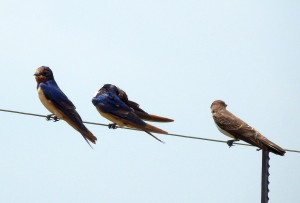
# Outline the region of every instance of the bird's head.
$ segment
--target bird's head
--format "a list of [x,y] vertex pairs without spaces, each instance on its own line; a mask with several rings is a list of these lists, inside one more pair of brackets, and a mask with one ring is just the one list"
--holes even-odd
[[105,84],[104,86],[97,91],[95,97],[102,94],[106,93],[111,92],[118,94],[118,89],[115,85],[109,84]]
[[44,82],[49,80],[54,79],[54,77],[52,71],[49,67],[45,66],[42,66],[38,68],[37,69],[34,75],[35,76],[35,80],[39,83]]
[[214,113],[219,110],[226,109],[227,106],[225,102],[221,100],[215,100],[211,105],[211,112]]
[[114,85],[110,84],[105,84],[100,90],[108,92],[109,91],[117,93],[118,92],[118,88]]

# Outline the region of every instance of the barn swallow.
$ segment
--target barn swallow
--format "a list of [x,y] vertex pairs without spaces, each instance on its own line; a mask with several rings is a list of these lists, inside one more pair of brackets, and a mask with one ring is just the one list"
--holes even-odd
[[258,147],[258,148],[267,150],[279,155],[283,156],[285,154],[285,150],[280,147],[269,140],[265,137],[259,132],[245,122],[234,115],[226,109],[227,106],[224,101],[220,100],[215,100],[211,105],[211,113],[219,131],[235,140],[230,140],[226,143],[230,146],[232,146],[233,142],[237,141],[242,140],[250,144]]
[[[91,147],[89,141],[95,144],[97,139],[84,125],[80,116],[76,110],[75,111],[76,107],[74,105],[61,90],[54,79],[53,73],[50,68],[45,66],[40,66],[36,71],[34,75],[37,83],[37,90],[39,98],[41,102],[46,108],[49,111],[54,115],[54,120],[61,119],[65,121],[76,130],[80,133]],[[48,119],[51,118],[49,114]]]
[[[163,122],[170,122],[174,120],[157,116],[153,117],[149,114],[140,109],[138,104],[129,100],[125,92],[121,90],[114,85],[106,84],[96,93],[95,97],[93,97],[92,102],[100,114],[107,119],[114,123],[109,125],[110,128],[115,128],[117,124],[122,127],[125,126],[132,128],[139,129],[144,131],[159,141],[162,142],[162,141],[150,133],[151,132],[159,133],[163,134],[167,134],[167,132],[149,124],[143,121],[142,119],[149,120],[153,120],[157,121],[159,120]],[[141,111],[141,114],[136,113]]]

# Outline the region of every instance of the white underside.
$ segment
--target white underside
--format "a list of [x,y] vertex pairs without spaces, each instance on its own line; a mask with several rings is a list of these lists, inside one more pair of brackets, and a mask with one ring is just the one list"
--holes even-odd
[[220,132],[227,136],[235,139],[235,137],[226,131],[222,129],[215,123],[217,127]]

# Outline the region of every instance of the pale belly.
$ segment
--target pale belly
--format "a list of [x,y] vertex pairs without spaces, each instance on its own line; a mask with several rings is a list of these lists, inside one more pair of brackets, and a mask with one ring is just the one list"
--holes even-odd
[[105,118],[112,122],[117,124],[117,125],[122,127],[126,125],[121,121],[118,119],[117,119],[114,117],[106,113],[104,113],[100,111],[97,109],[100,114]]
[[230,134],[226,131],[222,129],[216,124],[217,127],[220,132],[227,136],[235,139],[235,137]]
[[42,90],[40,89],[42,88],[38,88],[38,95],[40,100],[47,110],[52,113],[56,115],[58,118],[63,119],[64,116],[61,113],[54,105],[51,101],[46,98]]

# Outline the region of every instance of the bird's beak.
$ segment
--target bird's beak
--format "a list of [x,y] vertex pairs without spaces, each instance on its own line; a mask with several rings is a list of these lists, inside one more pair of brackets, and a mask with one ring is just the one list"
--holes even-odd
[[42,73],[37,73],[37,72],[32,76],[40,76],[41,74]]

